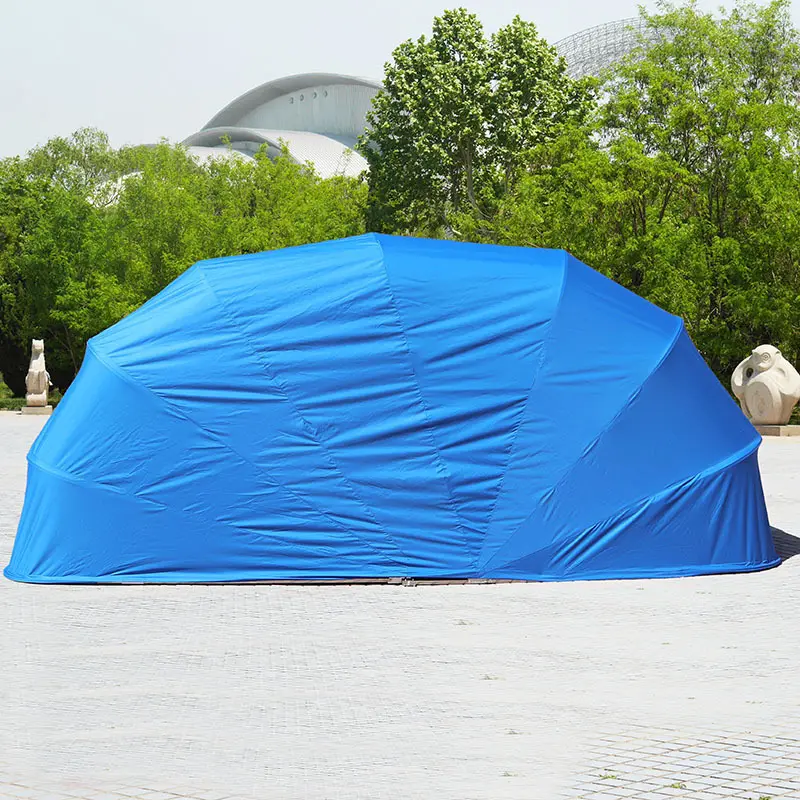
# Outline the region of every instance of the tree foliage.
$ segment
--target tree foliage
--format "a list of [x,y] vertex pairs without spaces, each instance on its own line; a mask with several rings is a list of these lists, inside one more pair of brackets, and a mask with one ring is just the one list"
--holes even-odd
[[656,15],[644,14],[650,32],[640,48],[613,70],[603,86],[603,100],[588,126],[568,128],[554,141],[538,147],[530,155],[525,175],[504,201],[488,239],[506,243],[563,247],[633,290],[683,318],[697,346],[725,383],[734,365],[756,345],[772,341],[796,364],[800,355],[800,170],[798,92],[800,88],[800,37],[791,23],[787,0],[777,0],[762,8],[743,2],[721,17],[702,12],[693,4],[677,7],[663,3]]
[[363,233],[366,187],[362,182],[344,177],[321,180],[309,166],[296,164],[285,154],[274,162],[261,153],[254,162],[234,158],[197,164],[183,148],[160,144],[153,148],[111,149],[104,135],[86,129],[67,139],[55,139],[24,157],[0,160],[0,372],[15,394],[23,393],[31,338],[46,338],[48,366],[56,386],[65,390],[81,364],[87,339],[127,315],[199,259],[275,248]]
[[487,39],[478,17],[461,8],[434,18],[432,36],[406,41],[395,50],[391,61],[386,64],[383,90],[376,96],[360,146],[370,166],[369,226],[379,231],[436,233],[446,229],[454,214],[465,212],[490,218],[498,200],[514,181],[529,148],[550,138],[556,128],[567,121],[581,118],[588,108],[590,84],[569,79],[564,61],[538,34],[534,25],[518,17]]

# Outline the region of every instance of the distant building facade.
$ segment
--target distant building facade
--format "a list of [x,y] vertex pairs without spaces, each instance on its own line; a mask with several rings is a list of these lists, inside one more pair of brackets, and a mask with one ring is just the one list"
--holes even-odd
[[282,78],[262,84],[236,99],[220,111],[200,130],[185,139],[183,143],[199,159],[214,157],[214,151],[227,150],[229,140],[231,149],[249,158],[264,145],[274,158],[285,146],[291,157],[299,163],[311,162],[320,176],[346,175],[353,176],[360,174],[367,166],[365,159],[354,150],[358,138],[364,130],[367,114],[374,96],[381,87],[379,82],[368,79],[329,73],[306,73]]

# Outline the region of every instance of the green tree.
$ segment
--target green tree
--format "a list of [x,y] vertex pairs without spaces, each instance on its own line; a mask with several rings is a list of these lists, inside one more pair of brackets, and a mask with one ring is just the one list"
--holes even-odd
[[383,89],[376,95],[360,147],[370,166],[368,224],[373,229],[394,232],[442,232],[455,216],[466,213],[480,219],[490,219],[499,198],[513,185],[527,150],[551,137],[558,126],[570,119],[583,117],[590,106],[590,83],[570,80],[563,60],[538,34],[534,25],[517,18],[487,39],[477,16],[458,8],[434,19],[432,37],[406,41],[394,50],[392,61],[386,64]]
[[25,333],[29,330],[26,287],[20,266],[20,262],[28,236],[38,223],[43,211],[40,200],[48,188],[44,180],[35,181],[30,178],[21,159],[14,158],[0,161],[0,370],[13,393],[18,395],[24,393],[24,368],[28,354],[25,345]]
[[[141,156],[142,148],[113,151],[104,134],[86,128],[67,138],[55,138],[22,158],[0,160],[0,371],[15,395],[23,393],[31,338],[45,336],[48,340],[48,364],[55,383],[62,387],[67,386],[82,358],[84,342],[72,326],[69,316],[60,316],[64,298],[75,293],[75,281],[79,276],[102,270],[102,254],[90,247],[93,237],[97,240],[100,215],[98,199],[103,196],[103,188],[118,179]],[[108,319],[108,314],[97,313],[109,303],[96,302],[93,316],[96,320]]]
[[309,165],[297,164],[285,153],[272,162],[263,151],[253,160],[233,157],[200,164],[183,148],[162,143],[152,148],[111,149],[104,135],[94,131],[80,131],[68,139],[55,139],[24,157],[0,161],[0,372],[16,395],[23,393],[31,338],[46,338],[49,370],[57,387],[66,389],[80,365],[89,338],[125,316],[200,259],[251,252],[363,233],[366,186],[362,181],[342,177],[322,180]]
[[604,101],[590,127],[566,129],[557,140],[533,149],[524,179],[502,205],[491,235],[496,241],[563,247],[666,309],[683,317],[696,344],[725,384],[735,363],[757,344],[772,341],[795,363],[800,356],[800,116],[797,100],[800,83],[800,37],[791,23],[787,0],[777,0],[762,8],[743,2],[721,17],[700,11],[694,4],[677,7],[663,3],[656,15],[643,14],[650,32],[640,48],[615,68],[603,87]]

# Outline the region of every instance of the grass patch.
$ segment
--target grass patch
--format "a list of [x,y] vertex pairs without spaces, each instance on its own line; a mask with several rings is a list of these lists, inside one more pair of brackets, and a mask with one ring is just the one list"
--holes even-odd
[[11,397],[9,398],[0,398],[0,410],[18,410],[26,406],[25,398],[17,398]]
[[5,383],[0,374],[0,409],[13,409],[11,410],[22,408],[25,404],[25,399],[13,397],[12,392]]

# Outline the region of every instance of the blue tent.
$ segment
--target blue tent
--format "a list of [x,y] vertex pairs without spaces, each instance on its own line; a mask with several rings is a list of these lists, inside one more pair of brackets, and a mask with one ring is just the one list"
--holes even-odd
[[26,498],[7,577],[30,582],[160,582],[354,579],[399,577],[557,580],[675,576],[762,569],[776,564],[757,463],[758,435],[707,367],[678,320],[562,252],[367,235],[356,238],[198,263],[135,313],[91,340],[79,375],[30,451]]

